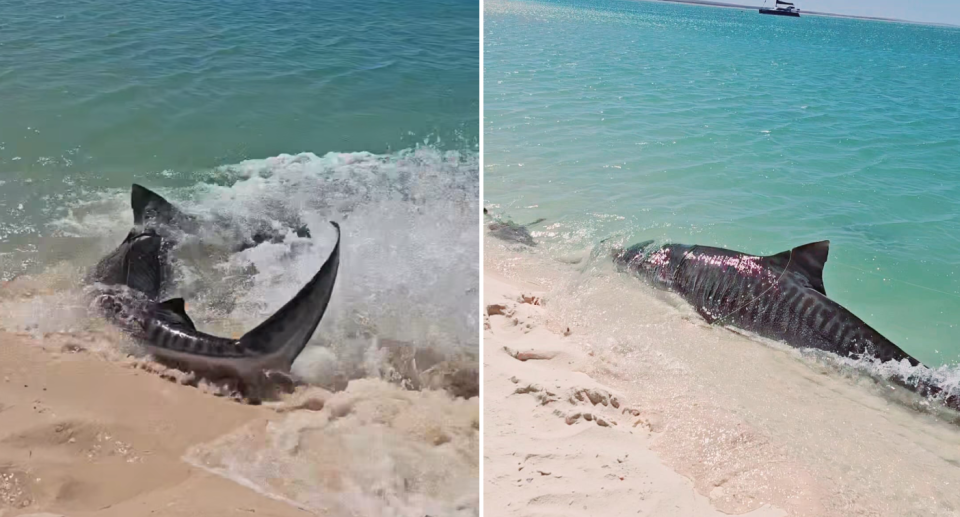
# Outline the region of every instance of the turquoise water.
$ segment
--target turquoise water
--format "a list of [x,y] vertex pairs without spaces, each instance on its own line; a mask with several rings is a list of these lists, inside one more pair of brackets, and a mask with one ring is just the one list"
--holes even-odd
[[[288,153],[366,152],[384,155],[419,146],[458,152],[475,161],[479,141],[479,9],[477,3],[459,0],[330,2],[298,0],[274,1],[114,1],[15,0],[0,3],[0,236],[0,253],[32,246],[37,236],[51,232],[47,225],[65,213],[58,208],[79,198],[78,192],[128,187],[132,180],[159,187],[187,187],[208,179],[211,168]],[[7,277],[23,268],[2,262]]]
[[[148,186],[208,223],[204,231],[235,227],[249,235],[253,226],[300,218],[315,234],[308,244],[294,238],[235,254],[180,250],[178,287],[202,320],[258,321],[289,298],[326,258],[334,237],[327,220],[340,221],[344,231],[338,293],[323,333],[346,333],[360,319],[397,339],[436,340],[477,345],[479,146],[479,9],[477,3],[459,0],[326,2],[320,1],[101,1],[32,0],[0,2],[0,283],[23,276],[64,270],[74,282],[105,252],[116,247],[132,224],[128,192],[133,181]],[[52,316],[66,310],[55,303],[21,321],[9,317],[0,327],[70,331],[86,323]],[[235,279],[224,294],[224,279]]]
[[[340,390],[349,379],[399,379],[400,359],[388,357],[378,344],[395,342],[445,358],[475,357],[479,346],[479,8],[476,0],[361,0],[345,2],[318,0],[5,0],[0,3],[0,341],[11,332],[25,332],[41,340],[60,332],[101,359],[121,361],[145,353],[107,326],[91,304],[83,279],[90,267],[122,241],[133,224],[129,191],[134,181],[156,191],[201,222],[196,233],[178,235],[171,254],[170,297],[182,297],[199,330],[222,336],[241,336],[284,306],[327,260],[336,239],[330,220],[341,224],[340,263],[332,298],[316,331],[291,371],[307,383]],[[392,385],[364,382],[350,386],[371,395],[346,395],[357,429],[345,429],[342,419],[325,435],[321,413],[295,412],[270,424],[270,433],[298,443],[296,451],[266,443],[214,442],[203,447],[224,458],[219,474],[265,494],[322,513],[364,515],[478,515],[477,435],[462,401],[437,402],[437,392],[396,391]],[[453,430],[442,451],[411,433],[409,417],[397,425],[358,414],[411,413],[431,428]],[[236,251],[264,226],[284,239]],[[330,443],[357,444],[380,462],[360,454],[330,454]],[[306,223],[312,236],[297,236],[288,222]],[[317,472],[336,470],[335,482]],[[283,488],[275,483],[278,472],[286,473]]]
[[652,239],[722,246],[756,254],[776,253],[815,240],[830,239],[832,251],[824,275],[827,293],[926,364],[939,365],[960,361],[960,87],[960,29],[806,16],[799,19],[759,16],[756,11],[619,0],[526,2],[494,0],[485,4],[484,204],[520,223],[547,218],[534,232],[544,253],[557,254],[589,248],[611,236],[623,244]]

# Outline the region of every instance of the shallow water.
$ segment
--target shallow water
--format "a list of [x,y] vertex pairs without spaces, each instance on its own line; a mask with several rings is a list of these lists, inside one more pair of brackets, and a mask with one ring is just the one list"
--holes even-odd
[[[590,375],[613,387],[656,428],[656,449],[670,466],[694,480],[698,490],[723,511],[737,514],[768,503],[795,515],[826,516],[876,515],[947,516],[960,512],[957,414],[898,387],[891,379],[923,377],[955,393],[960,385],[958,238],[960,96],[950,85],[960,62],[960,29],[807,17],[798,20],[759,16],[756,11],[615,0],[494,1],[485,5],[485,119],[484,202],[494,217],[525,223],[547,218],[529,227],[535,248],[486,237],[485,267],[544,287],[543,304],[557,328],[572,328],[571,341],[596,357]],[[618,273],[607,257],[611,247],[649,239],[720,246],[756,254],[773,254],[814,240],[832,240],[824,277],[827,294],[934,369],[840,359],[708,325],[680,298],[650,289],[634,277]]]
[[[107,358],[144,352],[105,326],[84,297],[82,280],[89,267],[120,243],[132,225],[130,185],[135,182],[151,188],[202,222],[198,235],[184,235],[174,251],[173,288],[164,295],[185,297],[188,312],[201,330],[226,336],[243,334],[281,307],[323,264],[335,243],[331,220],[342,227],[341,262],[332,301],[314,337],[292,368],[303,380],[341,389],[348,379],[391,377],[381,344],[398,342],[443,358],[476,357],[478,346],[478,105],[479,20],[477,3],[437,0],[412,4],[397,1],[331,2],[116,2],[43,0],[0,4],[0,241],[0,329],[34,334],[62,332],[96,343]],[[400,426],[387,425],[375,435],[396,458],[411,458],[411,476],[437,462],[457,474],[450,487],[405,486],[390,468],[369,469],[346,456],[335,459],[343,472],[361,472],[364,485],[391,488],[389,500],[375,490],[344,494],[342,510],[365,515],[409,515],[451,507],[475,515],[479,503],[465,492],[463,479],[477,478],[477,429],[458,434],[457,457],[429,450]],[[468,422],[457,403],[442,393],[408,392],[377,380],[376,396],[399,398],[414,407],[432,403],[430,420]],[[259,490],[296,501],[318,491],[337,492],[320,478],[292,476],[290,488],[276,495],[265,480],[254,476],[260,461],[252,456],[230,464]],[[323,442],[306,440],[298,456],[282,455],[292,472],[333,460]],[[283,241],[236,252],[237,246],[265,224],[285,232]],[[284,224],[296,219],[307,224],[313,237],[299,237]],[[307,412],[296,426],[324,426],[321,415]],[[266,459],[274,450],[266,443],[259,451]]]
[[187,461],[254,488],[270,496],[283,499],[322,515],[369,515],[407,517],[421,517],[425,515],[466,516],[477,515],[479,496],[477,489],[479,469],[479,400],[452,399],[441,392],[426,393],[404,391],[381,381],[363,380],[354,382],[347,390],[327,399],[322,412],[296,412],[263,426],[260,421],[211,443],[199,446],[187,454]]
[[720,326],[707,326],[691,308],[678,299],[647,287],[631,277],[617,273],[609,261],[586,254],[557,258],[545,250],[528,250],[488,238],[484,247],[486,269],[538,286],[549,324],[573,330],[564,342],[596,357],[586,373],[618,391],[621,404],[639,411],[640,418],[654,429],[654,446],[667,465],[693,480],[697,490],[722,511],[736,515],[768,504],[798,516],[953,516],[960,510],[960,453],[960,416],[909,393],[884,380],[889,371],[847,365],[830,356],[798,351],[787,346],[742,335]]
[[960,225],[960,161],[960,91],[953,86],[960,63],[960,29],[806,16],[798,19],[761,16],[755,11],[648,2],[601,0],[590,2],[496,0],[485,6],[485,203],[497,213],[522,224],[543,217],[548,221],[530,228],[542,246],[559,255],[594,246],[605,238],[622,245],[650,239],[727,247],[754,254],[773,254],[812,241],[830,239],[831,251],[824,275],[827,293],[918,359],[935,367],[960,361]]
[[0,278],[7,279],[47,260],[37,248],[36,238],[54,233],[48,224],[66,215],[66,208],[104,189],[127,189],[134,180],[150,187],[191,187],[199,183],[225,183],[212,172],[217,167],[286,154],[364,152],[385,155],[420,146],[475,155],[478,149],[478,88],[479,36],[478,5],[467,2],[440,0],[414,3],[386,0],[341,3],[294,0],[279,2],[235,1],[198,4],[194,2],[19,0],[0,4],[0,159]]
[[[231,242],[219,243],[214,235],[184,239],[175,250],[175,290],[168,295],[185,297],[188,312],[201,330],[227,336],[245,333],[286,303],[316,271],[331,252],[335,235],[327,220],[340,221],[342,231],[340,268],[331,303],[313,338],[292,368],[300,378],[333,389],[342,389],[348,380],[369,377],[394,380],[404,372],[378,349],[383,340],[399,341],[443,359],[470,361],[478,353],[477,165],[474,157],[423,149],[390,155],[344,154],[281,156],[218,169],[219,174],[237,176],[229,187],[207,184],[161,191],[169,200],[209,221],[230,221],[245,229],[246,220],[276,216],[275,205],[294,206],[313,232],[312,238],[298,238],[291,229],[283,243],[267,243],[233,254]],[[57,332],[83,338],[94,336],[107,357],[118,357],[116,350],[140,355],[144,352],[106,327],[85,297],[81,279],[89,266],[120,242],[132,223],[126,190],[109,190],[81,202],[63,219],[55,222],[56,235],[38,241],[41,249],[58,250],[59,262],[5,283],[0,291],[0,329],[42,335]],[[343,509],[362,515],[411,515],[450,507],[474,515],[479,508],[463,485],[470,479],[477,494],[479,448],[477,428],[461,433],[465,444],[458,444],[458,463],[389,425],[375,436],[414,476],[432,461],[457,471],[457,486],[445,488],[440,480],[429,487],[405,484],[390,468],[366,471],[368,457],[339,457],[335,460],[346,472],[356,468],[363,490],[325,485],[326,478],[293,476],[283,496],[298,502],[319,490],[342,497]],[[379,394],[387,398],[401,397],[407,405],[432,407],[428,417],[442,423],[455,418],[458,405],[446,393],[406,392],[383,382]],[[304,442],[299,454],[279,456],[292,471],[333,461],[322,442]],[[258,470],[272,446],[267,444],[245,464],[238,458],[219,472],[234,480],[234,471]],[[366,485],[378,477],[391,491],[388,501]],[[300,426],[323,425],[318,414],[308,412],[298,420]],[[252,478],[257,489],[276,496],[276,491],[261,478]],[[472,447],[473,458],[461,459]],[[305,501],[310,508],[320,503]]]

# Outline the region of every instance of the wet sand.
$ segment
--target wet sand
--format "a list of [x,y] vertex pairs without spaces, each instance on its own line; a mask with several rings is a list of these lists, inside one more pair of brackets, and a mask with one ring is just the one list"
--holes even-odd
[[245,405],[164,379],[155,374],[132,367],[124,367],[82,349],[85,341],[62,336],[50,336],[41,342],[29,336],[0,332],[0,516],[26,515],[40,511],[78,516],[214,515],[233,516],[265,515],[274,516],[304,515],[302,511],[181,461],[181,457],[192,447],[211,440],[242,425],[276,418],[276,412],[269,408]]
[[[589,374],[592,357],[580,347],[580,339],[561,321],[552,319],[549,310],[541,304],[542,288],[504,278],[487,268],[484,279],[484,301],[487,313],[484,332],[485,508],[492,515],[577,515],[722,516],[706,496],[697,492],[693,482],[666,465],[652,446],[664,429],[660,416],[641,407],[628,395],[601,382]],[[743,515],[766,517],[785,515],[783,511],[762,504]]]
[[484,331],[485,491],[487,503],[510,515],[594,513],[616,515],[708,515],[717,511],[732,515],[851,516],[953,516],[960,507],[958,456],[960,437],[955,413],[885,380],[905,365],[862,363],[785,345],[706,323],[678,297],[653,290],[628,275],[619,274],[605,257],[587,249],[555,255],[543,246],[531,248],[488,238],[484,245]]
[[456,398],[444,390],[414,391],[377,378],[351,380],[344,390],[334,393],[318,387],[300,386],[296,392],[256,407],[219,395],[218,388],[142,358],[123,357],[108,335],[51,333],[38,340],[28,334],[0,331],[0,517],[45,513],[74,516],[216,515],[220,516],[385,515],[477,515],[479,468],[479,399]]

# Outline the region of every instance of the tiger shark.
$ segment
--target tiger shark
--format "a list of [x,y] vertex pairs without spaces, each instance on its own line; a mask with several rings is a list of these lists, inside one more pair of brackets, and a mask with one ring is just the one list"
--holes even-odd
[[[488,225],[491,236],[508,242],[512,241],[532,247],[536,246],[536,242],[533,238],[528,228],[546,220],[541,218],[529,223],[521,225],[509,220],[505,220],[496,219]],[[489,215],[488,211],[485,207],[483,210],[484,215]]]
[[[613,250],[614,261],[621,270],[629,271],[656,288],[676,293],[694,308],[707,323],[731,326],[799,348],[811,348],[831,352],[844,357],[873,357],[885,362],[907,360],[913,367],[921,363],[911,356],[847,309],[827,296],[822,276],[829,250],[829,241],[813,242],[770,256],[758,256],[722,248],[697,245],[667,244],[652,250],[653,241],[645,241],[624,249]],[[943,392],[939,387],[920,382],[906,387],[924,396],[935,396]],[[945,405],[960,410],[960,397],[952,395],[944,397]]]
[[[219,337],[199,331],[186,312],[183,298],[159,300],[167,281],[166,251],[168,247],[163,236],[155,227],[144,227],[134,200],[135,220],[139,225],[131,230],[120,246],[96,265],[88,279],[93,283],[93,303],[111,321],[144,345],[149,353],[163,363],[174,364],[186,370],[213,376],[232,377],[240,381],[241,392],[251,395],[264,386],[266,381],[276,377],[290,379],[289,372],[294,361],[304,348],[321,321],[331,297],[339,267],[340,229],[338,223],[330,222],[337,232],[336,244],[319,271],[302,287],[298,293],[274,314],[238,339]],[[182,224],[190,218],[170,204],[155,203],[141,206],[140,215],[167,224]]]

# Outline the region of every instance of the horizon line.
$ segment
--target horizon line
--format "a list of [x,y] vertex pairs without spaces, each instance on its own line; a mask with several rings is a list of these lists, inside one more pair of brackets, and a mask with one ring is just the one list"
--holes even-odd
[[[903,19],[869,16],[845,14],[814,11],[800,11],[801,15],[805,14],[815,16],[819,16],[862,20],[911,24],[950,28],[960,28],[960,24],[907,20]],[[665,2],[714,7],[733,8],[749,10],[759,9],[757,6],[729,3],[712,0],[639,0],[642,1]]]

